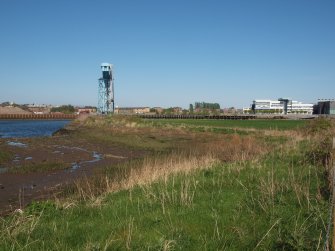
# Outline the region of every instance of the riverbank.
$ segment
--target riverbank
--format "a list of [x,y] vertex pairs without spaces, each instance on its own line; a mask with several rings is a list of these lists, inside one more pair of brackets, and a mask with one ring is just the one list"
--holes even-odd
[[71,184],[80,178],[92,176],[97,168],[101,168],[144,156],[147,152],[142,149],[130,149],[117,145],[112,142],[103,142],[89,139],[79,128],[81,121],[75,121],[66,128],[59,131],[52,137],[22,138],[0,138],[0,214],[8,213],[17,209],[22,208],[33,200],[53,197],[55,191],[57,192],[67,185]]

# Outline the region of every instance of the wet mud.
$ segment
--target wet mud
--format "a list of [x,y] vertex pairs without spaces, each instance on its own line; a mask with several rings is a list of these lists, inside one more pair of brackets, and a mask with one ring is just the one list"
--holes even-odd
[[[37,200],[54,197],[56,191],[60,191],[65,185],[70,184],[83,177],[88,177],[93,175],[96,170],[135,158],[143,157],[147,153],[142,150],[136,150],[124,148],[113,145],[96,144],[84,140],[62,137],[47,137],[49,138],[31,139],[26,138],[20,139],[0,139],[0,151],[10,153],[8,159],[0,161],[0,215],[22,208],[33,200]],[[40,168],[34,171],[35,166]]]

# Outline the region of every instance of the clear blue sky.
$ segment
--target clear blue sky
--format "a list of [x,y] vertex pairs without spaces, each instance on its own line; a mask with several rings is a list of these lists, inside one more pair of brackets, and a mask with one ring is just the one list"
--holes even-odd
[[0,0],[0,102],[9,101],[20,103],[68,104],[79,105],[97,105],[98,78],[101,76],[100,65],[103,61],[114,64],[115,82],[115,104],[119,106],[181,106],[187,108],[189,104],[196,101],[217,102],[223,107],[240,107],[247,106],[255,99],[288,97],[305,102],[317,102],[317,98],[335,98],[335,0],[203,0],[199,1],[195,0],[105,0],[39,0]]

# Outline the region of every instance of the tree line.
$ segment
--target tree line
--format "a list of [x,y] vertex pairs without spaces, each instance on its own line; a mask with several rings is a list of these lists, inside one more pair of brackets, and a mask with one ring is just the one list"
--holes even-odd
[[63,105],[59,107],[55,107],[51,108],[51,110],[49,111],[54,112],[60,112],[66,114],[73,114],[75,112],[75,108],[71,105]]
[[194,109],[202,109],[213,110],[220,109],[220,104],[216,103],[199,102],[195,102]]

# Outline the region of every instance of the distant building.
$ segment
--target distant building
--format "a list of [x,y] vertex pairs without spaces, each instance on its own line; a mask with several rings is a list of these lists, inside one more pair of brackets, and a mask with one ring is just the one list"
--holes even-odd
[[250,107],[244,107],[243,110],[243,114],[248,114],[253,113],[252,108]]
[[239,111],[239,109],[237,109],[234,107],[230,107],[228,108],[224,108],[220,110],[221,113],[226,114],[237,114]]
[[153,107],[152,109],[151,107],[151,112],[155,112],[157,114],[162,114],[164,111],[165,110],[161,107]]
[[50,108],[44,107],[29,107],[29,110],[35,114],[49,114],[50,112]]
[[28,105],[27,106],[29,111],[33,112],[35,114],[49,114],[52,107],[51,105],[41,104],[30,104]]
[[335,100],[333,99],[326,100],[322,99],[320,99],[319,98],[318,103],[315,109],[315,113],[318,114],[335,115]]
[[115,114],[122,114],[126,115],[139,114],[143,114],[150,113],[150,108],[148,107],[116,107],[115,110]]
[[172,109],[174,114],[182,114],[183,110],[182,107],[173,107]]
[[96,110],[98,109],[89,107],[86,107],[82,108],[77,108],[77,113],[80,114],[90,114],[95,113],[98,111]]
[[[269,100],[265,99],[267,100],[254,100],[251,109],[253,113],[274,114],[285,114],[287,111],[287,114],[313,114],[313,104],[304,103],[292,100],[286,99],[273,100]],[[247,112],[247,109],[244,109],[245,112]]]

